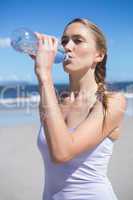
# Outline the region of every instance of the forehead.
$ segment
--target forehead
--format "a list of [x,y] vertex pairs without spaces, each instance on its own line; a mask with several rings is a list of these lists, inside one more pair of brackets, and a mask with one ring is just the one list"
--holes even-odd
[[78,22],[74,22],[76,23],[73,23],[67,26],[63,34],[63,35],[71,37],[73,35],[80,35],[86,38],[86,39],[92,37],[93,39],[93,35],[90,29],[84,25]]

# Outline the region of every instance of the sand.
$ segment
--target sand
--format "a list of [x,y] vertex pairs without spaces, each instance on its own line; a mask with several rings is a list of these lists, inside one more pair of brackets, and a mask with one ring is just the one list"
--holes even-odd
[[[37,147],[37,136],[39,128],[39,122],[38,120],[31,123],[22,123],[11,125],[6,125],[0,126],[0,182],[0,200],[41,200],[42,198],[43,185],[44,175],[44,168],[41,156],[39,151]],[[133,171],[132,173],[133,165],[133,117],[125,116],[123,123],[121,127],[121,135],[118,141],[115,142],[114,147],[113,155],[110,162],[109,166],[109,170],[108,174],[112,183],[114,189],[117,195],[119,200],[133,200]]]

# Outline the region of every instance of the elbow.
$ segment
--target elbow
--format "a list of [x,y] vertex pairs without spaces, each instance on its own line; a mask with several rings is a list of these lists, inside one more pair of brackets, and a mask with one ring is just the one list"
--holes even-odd
[[120,98],[119,101],[119,103],[121,99],[121,106],[122,108],[121,109],[124,113],[126,110],[128,105],[127,100],[124,94],[122,93],[119,94]]
[[57,155],[56,156],[52,156],[52,162],[56,164],[62,164],[68,162],[72,159],[72,156],[68,155],[62,155],[64,156],[60,155],[61,156]]

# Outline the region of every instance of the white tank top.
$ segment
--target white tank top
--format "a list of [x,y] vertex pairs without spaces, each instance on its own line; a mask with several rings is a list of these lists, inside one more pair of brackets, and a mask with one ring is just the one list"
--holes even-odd
[[[44,162],[45,170],[45,181],[43,197],[44,200],[70,200],[68,199],[82,200],[86,199],[87,200],[115,200],[117,199],[114,193],[109,180],[107,176],[107,169],[110,157],[111,157],[114,142],[107,136],[103,141],[90,151],[87,151],[67,162],[60,164],[53,163],[50,156],[48,147],[43,127],[41,126],[38,137],[38,146],[40,150]],[[104,191],[100,193],[97,191],[99,187]],[[74,129],[69,129],[71,135],[73,130]],[[101,194],[104,196],[100,196]]]

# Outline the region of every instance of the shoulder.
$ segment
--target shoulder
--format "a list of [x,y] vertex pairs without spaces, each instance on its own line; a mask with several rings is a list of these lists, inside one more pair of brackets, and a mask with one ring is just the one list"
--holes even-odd
[[[107,99],[106,103],[107,105],[107,111],[111,112],[110,111],[112,112],[110,113],[117,112],[123,112],[121,111],[125,112],[127,105],[127,101],[125,96],[123,92],[114,92],[106,91],[106,95]],[[97,105],[96,108],[101,107],[99,106],[103,107],[102,102],[100,101],[98,101],[96,105]]]
[[108,101],[107,110],[107,114],[105,118],[105,129],[106,131],[106,127],[109,131],[109,132],[113,130],[115,128],[120,126],[122,121],[123,120],[127,105],[126,98],[124,94],[125,93],[119,92],[113,92],[112,94],[112,92],[108,94]]
[[122,114],[123,113],[125,112],[127,105],[127,101],[125,96],[123,92],[107,92],[108,98],[108,107],[109,111],[111,109],[114,113],[118,112]]
[[108,103],[107,110],[106,123],[105,130],[108,129],[108,136],[113,140],[115,140],[119,138],[121,133],[121,126],[122,120],[123,120],[127,105],[127,101],[125,96],[123,92],[109,92],[108,95]]
[[[126,99],[124,93],[120,92],[106,92],[107,98],[107,107],[106,112],[103,112],[103,106],[101,102],[98,102],[95,109],[93,110],[92,115],[97,121],[98,122],[103,124],[103,132],[104,132],[105,136],[109,134],[112,130],[114,130],[120,126],[124,117],[125,112],[126,110],[127,104]],[[104,119],[104,123],[103,123],[103,119]],[[100,119],[101,117],[101,121]]]

